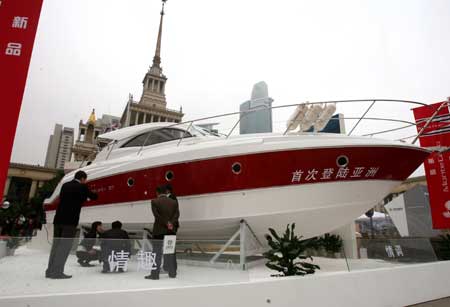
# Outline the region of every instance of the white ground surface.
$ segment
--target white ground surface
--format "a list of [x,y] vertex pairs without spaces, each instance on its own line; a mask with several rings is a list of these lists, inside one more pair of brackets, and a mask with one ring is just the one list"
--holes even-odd
[[[17,249],[15,255],[6,257],[0,259],[0,297],[9,297],[56,294],[78,293],[127,290],[158,289],[169,289],[210,285],[243,283],[255,281],[261,281],[273,279],[270,274],[277,273],[269,270],[262,264],[251,268],[247,271],[233,270],[185,265],[181,264],[178,269],[178,275],[176,279],[169,279],[167,274],[161,274],[160,280],[156,281],[143,279],[147,273],[142,271],[138,272],[136,260],[130,263],[129,271],[125,273],[114,273],[104,274],[100,273],[102,268],[97,262],[93,262],[96,266],[88,268],[80,267],[74,255],[70,255],[66,264],[65,273],[74,276],[69,280],[59,280],[45,279],[44,274],[48,259],[48,253],[40,250],[35,250],[22,246]],[[344,274],[348,272],[347,265],[344,259],[333,259],[316,257],[313,262],[321,266],[315,277],[332,274]],[[400,265],[379,260],[354,260],[349,263],[351,270],[383,268]]]

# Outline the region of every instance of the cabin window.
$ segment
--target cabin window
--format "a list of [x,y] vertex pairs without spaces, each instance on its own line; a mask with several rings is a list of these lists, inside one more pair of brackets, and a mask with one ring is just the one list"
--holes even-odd
[[132,139],[122,146],[123,147],[139,147],[143,146],[144,143],[147,137],[147,133],[146,133],[139,135]]
[[162,129],[153,130],[151,131],[137,136],[122,146],[123,147],[135,147],[148,146],[180,139],[181,138],[188,138],[193,136],[190,133],[180,129],[170,128],[164,128]]
[[183,130],[171,128],[162,128],[164,129],[160,129],[152,131],[150,136],[145,144],[145,146],[147,146],[170,141],[177,140],[183,137],[183,133],[184,135],[185,133],[184,138],[187,138],[193,136],[188,132],[186,132]]

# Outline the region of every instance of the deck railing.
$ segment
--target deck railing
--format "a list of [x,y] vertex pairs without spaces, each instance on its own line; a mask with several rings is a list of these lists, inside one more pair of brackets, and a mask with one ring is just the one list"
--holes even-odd
[[[354,99],[350,100],[332,100],[312,102],[308,102],[268,107],[264,105],[261,105],[251,110],[239,112],[234,112],[200,118],[198,119],[186,121],[169,126],[170,127],[182,125],[190,125],[203,121],[239,115],[238,119],[234,123],[230,131],[225,134],[227,139],[231,136],[242,119],[249,114],[263,110],[276,110],[296,107],[303,104],[307,105],[328,104],[333,103],[337,105],[347,103],[360,103],[371,102],[370,106],[366,109],[364,111],[361,116],[351,116],[347,117],[345,116],[338,118],[331,118],[330,121],[335,120],[356,120],[356,122],[350,130],[350,132],[346,135],[351,135],[355,131],[362,121],[383,121],[387,122],[400,123],[404,124],[403,126],[371,132],[371,133],[362,134],[362,136],[371,136],[383,134],[416,126],[415,122],[401,119],[382,117],[369,117],[367,116],[375,104],[386,103],[400,103],[418,106],[425,106],[426,104],[421,102],[405,100],[387,99]],[[415,137],[414,143],[419,135],[417,133],[397,140],[406,140]],[[178,145],[180,144],[186,134],[178,141]],[[289,133],[288,132],[287,128],[283,134]]]

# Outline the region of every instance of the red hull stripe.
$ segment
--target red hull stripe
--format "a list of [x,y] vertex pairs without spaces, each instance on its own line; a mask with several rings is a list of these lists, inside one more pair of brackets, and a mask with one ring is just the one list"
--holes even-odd
[[[206,160],[179,163],[125,173],[90,181],[88,185],[100,195],[97,201],[88,201],[84,206],[93,206],[127,202],[136,202],[155,198],[155,188],[159,185],[167,184],[166,176],[167,172],[173,172],[173,178],[170,182],[177,196],[188,196],[241,190],[316,183],[375,179],[380,180],[405,180],[423,161],[428,154],[424,151],[414,149],[390,147],[347,147],[343,148],[328,148],[297,150],[252,154],[229,157],[223,157]],[[238,162],[241,166],[240,174],[235,174],[232,170],[232,165]],[[338,157],[345,157],[339,162],[345,162],[348,157],[348,166],[338,167]],[[46,210],[55,210],[58,200],[46,206]],[[131,177],[134,182],[134,186],[128,186],[128,181]]]

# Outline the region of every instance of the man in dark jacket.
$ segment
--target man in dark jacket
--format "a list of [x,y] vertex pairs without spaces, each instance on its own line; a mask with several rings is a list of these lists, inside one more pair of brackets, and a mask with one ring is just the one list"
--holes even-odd
[[[177,206],[179,205],[177,197],[174,192],[171,184],[166,184],[165,187],[165,192],[168,198],[170,198],[176,201],[177,202]],[[177,230],[179,227],[179,221],[177,220],[174,225],[175,229]],[[163,270],[168,271],[167,263],[164,262],[163,266]],[[175,259],[175,272],[177,268],[176,256]]]
[[[111,252],[117,253],[122,251],[128,253],[129,257],[131,253],[131,242],[128,233],[124,230],[122,230],[122,224],[119,220],[112,223],[112,229],[104,232],[101,236],[101,246],[103,262],[103,268],[102,273],[106,273],[110,272],[110,268],[109,261],[108,257],[113,253]],[[119,272],[123,272],[123,270],[119,269]]]
[[71,249],[79,220],[81,207],[87,199],[97,200],[97,194],[90,191],[86,184],[87,174],[83,171],[77,171],[73,180],[62,185],[59,200],[60,200],[54,219],[54,237],[50,254],[49,259],[48,267],[45,274],[46,278],[59,279],[64,279],[71,278],[71,276],[64,274],[64,267]]
[[[151,201],[152,211],[155,218],[153,228],[153,237],[154,241],[152,242],[156,256],[156,269],[152,270],[151,274],[145,277],[147,279],[159,279],[159,275],[161,263],[164,235],[175,235],[178,229],[179,222],[178,221],[180,215],[179,210],[178,202],[166,196],[165,187],[157,187],[156,192],[157,198]],[[177,267],[175,254],[164,255],[165,268],[168,269],[169,277],[174,278],[176,277],[176,271]]]
[[165,187],[166,196],[176,201],[178,201],[176,196],[173,191],[173,188],[171,184],[166,184]]

